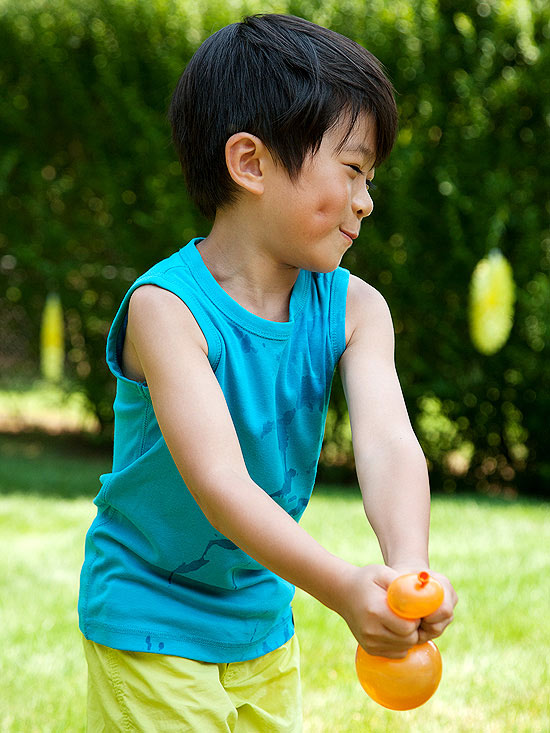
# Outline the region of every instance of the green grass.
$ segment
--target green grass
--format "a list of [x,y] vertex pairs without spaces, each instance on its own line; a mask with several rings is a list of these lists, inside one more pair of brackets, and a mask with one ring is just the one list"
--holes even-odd
[[[550,729],[549,690],[549,588],[550,506],[521,500],[507,503],[474,497],[458,498],[435,498],[433,504],[431,550],[433,567],[451,576],[460,595],[455,622],[438,642],[444,663],[443,680],[434,698],[417,710],[399,714],[382,709],[365,696],[356,679],[353,662],[355,643],[343,620],[298,590],[294,606],[302,653],[305,718],[305,733],[443,733],[548,733]],[[3,580],[0,598],[0,625],[4,642],[0,648],[0,732],[84,732],[85,686],[86,675],[77,625],[76,604],[84,534],[95,512],[91,500],[98,486],[97,475],[108,469],[109,458],[72,447],[62,450],[43,438],[22,439],[14,436],[0,442],[0,576]],[[366,525],[358,492],[320,487],[304,517],[303,525],[332,551],[356,563],[379,562],[377,543]]]
[[[431,554],[432,567],[450,576],[460,596],[453,623],[437,643],[443,656],[444,674],[437,693],[424,707],[405,713],[389,712],[371,702],[357,687],[352,665],[355,643],[343,621],[299,592],[294,607],[301,640],[305,688],[305,731],[391,733],[467,733],[548,733],[550,729],[550,625],[549,621],[550,505],[520,501],[508,502],[486,500],[480,497],[452,498],[435,497],[432,509]],[[379,559],[376,541],[366,530],[362,507],[358,498],[334,489],[318,493],[303,519],[304,526],[334,552],[358,564]]]

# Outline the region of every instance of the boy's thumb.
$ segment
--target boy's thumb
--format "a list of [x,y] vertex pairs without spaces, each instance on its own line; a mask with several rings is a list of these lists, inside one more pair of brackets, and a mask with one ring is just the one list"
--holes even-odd
[[393,569],[388,566],[380,565],[375,576],[374,580],[377,585],[385,590],[387,590],[389,586],[394,579],[398,577],[399,573]]

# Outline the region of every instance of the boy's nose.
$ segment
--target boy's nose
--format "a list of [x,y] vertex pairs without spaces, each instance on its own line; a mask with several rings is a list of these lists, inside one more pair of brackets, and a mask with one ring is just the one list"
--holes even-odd
[[352,201],[352,204],[354,211],[358,217],[363,218],[370,215],[373,211],[374,205],[373,201],[367,188],[366,187],[356,191]]

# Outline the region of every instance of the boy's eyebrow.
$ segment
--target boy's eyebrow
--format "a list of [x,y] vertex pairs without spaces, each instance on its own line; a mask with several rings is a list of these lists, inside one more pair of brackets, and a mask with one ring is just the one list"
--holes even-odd
[[[376,160],[376,156],[373,152],[369,147],[362,143],[354,144],[344,145],[344,150],[347,152],[356,153],[362,156],[365,161]],[[374,166],[374,162],[371,168],[371,170]]]

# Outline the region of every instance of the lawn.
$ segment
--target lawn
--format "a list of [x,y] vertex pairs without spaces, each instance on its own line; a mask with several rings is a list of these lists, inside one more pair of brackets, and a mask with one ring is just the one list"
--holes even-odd
[[[550,729],[550,602],[550,505],[519,500],[506,502],[474,496],[459,498],[435,497],[433,502],[431,548],[432,565],[452,578],[461,598],[454,623],[438,642],[445,666],[439,691],[423,708],[399,714],[385,710],[366,698],[355,677],[353,662],[355,643],[343,620],[298,590],[294,606],[297,626],[301,639],[306,733],[442,733],[548,733]],[[84,534],[95,512],[91,500],[98,486],[97,475],[108,468],[109,458],[73,446],[62,450],[40,436],[25,439],[4,436],[0,444],[0,574],[3,584],[0,606],[0,624],[4,639],[0,653],[0,732],[35,733],[84,731],[85,675],[76,616],[78,577],[83,554]],[[365,520],[358,491],[320,486],[303,518],[303,525],[330,550],[355,563],[379,562],[379,550]]]

